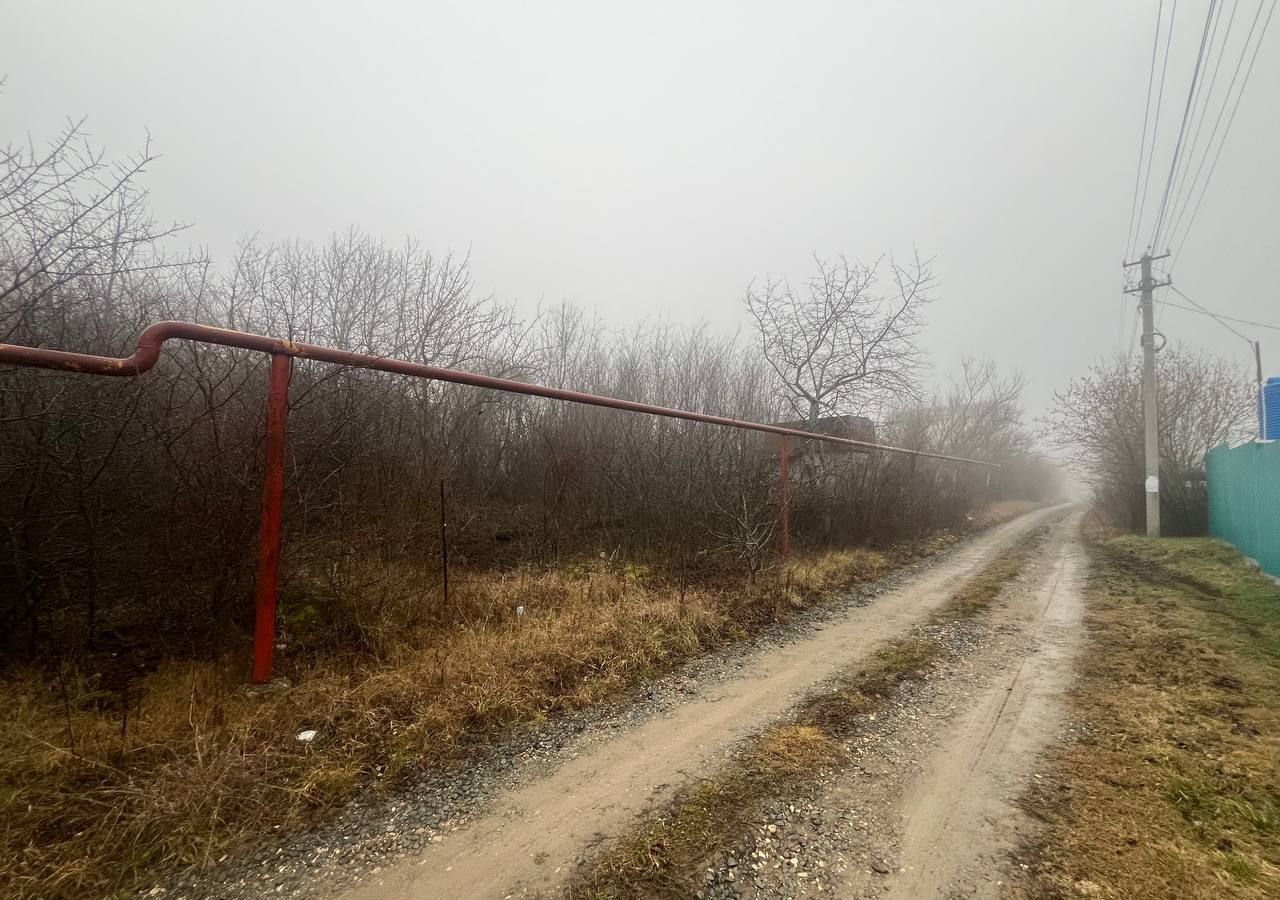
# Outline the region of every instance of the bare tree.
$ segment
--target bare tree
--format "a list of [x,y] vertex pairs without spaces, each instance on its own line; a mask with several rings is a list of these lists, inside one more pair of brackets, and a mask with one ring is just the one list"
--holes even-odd
[[759,499],[753,504],[751,498],[743,494],[736,505],[727,508],[715,502],[718,520],[710,533],[721,542],[718,550],[741,560],[753,576],[761,570],[773,541],[773,535],[777,521],[772,504]]
[[1022,373],[1002,374],[993,361],[978,361],[967,357],[962,360],[961,371],[943,398],[936,404],[933,416],[936,446],[950,453],[989,459],[1005,459],[1017,454],[1030,452],[1032,440],[1024,425],[1021,399],[1028,380]]
[[[1003,374],[993,362],[965,358],[959,374],[944,393],[894,409],[879,431],[881,439],[900,446],[966,456],[1001,464],[999,470],[910,458],[885,459],[869,471],[862,492],[868,495],[871,517],[900,516],[903,528],[920,533],[936,527],[938,522],[958,523],[985,504],[1003,499],[1043,500],[1055,495],[1060,488],[1060,470],[1038,453],[1021,406],[1027,379],[1020,373]],[[892,506],[880,505],[885,493],[895,501]]]
[[[81,120],[71,122],[43,149],[31,142],[0,148],[0,339],[10,340],[32,328],[32,319],[64,316],[74,311],[77,294],[83,304],[93,300],[108,306],[113,302],[122,279],[134,274],[171,268],[175,264],[160,257],[156,242],[182,229],[183,225],[157,225],[147,209],[147,193],[137,183],[148,165],[156,159],[148,143],[129,159],[112,163],[88,143]],[[78,280],[95,279],[95,296],[63,290]]]
[[887,296],[876,291],[882,259],[870,265],[849,262],[843,255],[832,263],[816,257],[817,273],[809,279],[805,291],[797,293],[787,281],[766,280],[759,290],[754,284],[746,291],[745,306],[757,325],[763,354],[787,390],[794,412],[814,425],[822,412],[837,413],[845,409],[860,411],[880,403],[916,396],[916,378],[925,361],[915,340],[923,325],[923,310],[935,281],[929,262],[922,262],[917,255],[909,266],[900,266],[890,258],[888,265],[895,290]]
[[[1161,417],[1159,433],[1161,463],[1162,505],[1167,506],[1171,525],[1176,531],[1198,531],[1202,526],[1204,497],[1202,488],[1204,458],[1208,451],[1221,443],[1245,439],[1252,432],[1253,390],[1246,371],[1229,360],[1175,345],[1157,356],[1157,379]],[[1134,527],[1140,522],[1143,439],[1140,364],[1135,360],[1119,358],[1096,365],[1055,396],[1055,408],[1047,418],[1047,439],[1093,489],[1097,503],[1117,521]]]

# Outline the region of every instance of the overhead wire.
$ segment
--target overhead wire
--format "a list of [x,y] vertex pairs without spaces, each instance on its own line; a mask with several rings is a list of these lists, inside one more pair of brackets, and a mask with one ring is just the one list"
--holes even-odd
[[[1163,322],[1164,305],[1163,304],[1155,308],[1155,327],[1158,332]],[[1165,284],[1171,283],[1171,280],[1166,273],[1162,273],[1165,277]]]
[[1247,340],[1251,340],[1233,328],[1229,323],[1236,323],[1261,328],[1280,331],[1280,325],[1270,324],[1217,313],[1210,310],[1186,294],[1178,288],[1171,286],[1173,291],[1192,304],[1194,308],[1185,307],[1168,300],[1157,301],[1177,308],[1199,313],[1215,320],[1238,336]]
[[1211,25],[1217,5],[1217,0],[1211,0],[1207,14],[1195,66],[1189,86],[1187,98],[1178,132],[1170,167],[1150,243],[1153,247],[1157,246],[1161,235],[1172,188],[1174,177],[1178,167],[1194,98],[1205,58],[1205,53]]
[[1179,296],[1191,303],[1201,312],[1213,319],[1233,334],[1250,344],[1252,346],[1254,341],[1233,327],[1216,314],[1206,308],[1177,288],[1172,288]]
[[1191,303],[1201,312],[1213,319],[1233,334],[1252,344],[1252,340],[1237,330],[1217,315],[1208,310],[1177,288],[1172,289],[1181,297]]
[[[1164,187],[1152,227],[1149,248],[1155,248],[1163,238],[1168,246],[1177,246],[1168,267],[1173,269],[1194,225],[1219,162],[1267,32],[1280,0],[1271,0],[1265,19],[1261,17],[1268,0],[1260,0],[1239,51],[1229,82],[1219,101],[1214,101],[1223,60],[1227,57],[1240,0],[1234,0],[1224,29],[1220,29],[1225,0],[1210,0]],[[1157,11],[1138,164],[1131,206],[1126,259],[1133,253],[1143,229],[1147,197],[1159,131],[1159,124],[1176,12],[1176,0],[1171,9],[1149,149],[1147,143],[1156,58],[1158,54],[1164,4],[1162,0]],[[1162,314],[1166,306],[1207,316],[1235,336],[1254,346],[1255,342],[1232,324],[1280,331],[1279,325],[1215,313],[1167,281],[1160,285],[1192,305],[1175,303],[1166,296],[1153,299]],[[1135,309],[1130,331],[1126,360],[1132,358],[1137,337],[1140,309]],[[1213,126],[1204,145],[1200,145],[1205,125],[1212,115]]]
[[[1213,66],[1212,73],[1206,88],[1203,78],[1201,82],[1204,101],[1202,106],[1199,102],[1200,88],[1197,92],[1198,118],[1192,111],[1196,122],[1189,147],[1183,158],[1183,164],[1173,196],[1170,218],[1176,225],[1170,229],[1170,235],[1175,232],[1177,222],[1185,211],[1190,194],[1184,191],[1188,186],[1190,173],[1200,145],[1200,138],[1213,101],[1213,95],[1229,42],[1240,0],[1233,0],[1231,12]],[[1218,6],[1212,33],[1209,40],[1207,60],[1214,60],[1214,47],[1217,37],[1224,3]],[[1219,108],[1219,118],[1229,102],[1230,96],[1229,91]],[[1204,153],[1199,156],[1201,169],[1209,151],[1207,146]],[[1189,183],[1194,187],[1194,180]],[[1266,0],[1259,0],[1260,4]]]
[[[1125,258],[1131,257],[1137,238],[1138,229],[1134,227],[1141,224],[1135,219],[1142,180],[1144,158],[1147,157],[1147,138],[1151,107],[1152,93],[1162,18],[1163,0],[1159,1],[1154,32],[1141,138],[1138,162],[1136,171],[1129,224],[1126,234],[1127,238]],[[1153,134],[1152,149],[1155,143]]]
[[1164,56],[1161,68],[1161,76],[1156,95],[1154,120],[1152,128],[1151,151],[1148,157],[1146,173],[1143,184],[1136,223],[1136,230],[1134,236],[1134,249],[1136,250],[1138,237],[1141,231],[1141,224],[1145,217],[1145,209],[1152,168],[1152,162],[1159,132],[1159,127],[1173,30],[1176,19],[1177,0],[1173,0],[1165,44]]
[[[1219,51],[1215,62],[1215,49],[1223,10],[1227,0],[1220,0],[1216,7],[1210,9],[1209,16],[1212,24],[1208,35],[1201,76],[1195,86],[1187,128],[1187,141],[1178,163],[1174,187],[1170,197],[1170,219],[1177,208],[1197,148],[1223,55]],[[1207,77],[1212,66],[1212,77]],[[1229,26],[1225,36],[1229,37]]]
[[[1228,104],[1258,19],[1257,12],[1243,44],[1230,81],[1225,92],[1206,145],[1195,168],[1195,175],[1188,180],[1200,141],[1200,137],[1211,106],[1222,63],[1226,57],[1235,18],[1240,6],[1239,0],[1233,0],[1232,8],[1204,98],[1185,163],[1174,194],[1174,201],[1170,218],[1173,223],[1169,232],[1170,238],[1176,234],[1189,206]],[[1221,15],[1221,7],[1219,5],[1209,43],[1209,58],[1213,58],[1213,48]],[[1162,324],[1165,308],[1162,304],[1157,311],[1157,325]],[[1266,0],[1259,0],[1259,13]]]
[[[1237,94],[1212,163],[1186,226],[1178,243],[1170,267],[1176,262],[1190,234],[1220,159],[1241,101],[1258,56],[1259,51],[1276,9],[1277,0],[1271,0],[1270,8],[1257,40],[1254,44],[1248,67],[1245,72],[1245,77]],[[1240,65],[1248,51],[1248,43],[1253,34],[1263,7],[1267,0],[1259,0],[1259,6],[1236,68],[1236,74],[1238,74]],[[1228,100],[1230,96],[1230,85],[1227,96]],[[1209,146],[1212,147],[1212,133]],[[1217,132],[1217,122],[1213,131]],[[1231,82],[1235,83],[1235,74]],[[1191,192],[1194,193],[1194,182]],[[1176,234],[1176,230],[1170,234]]]
[[[1159,87],[1156,97],[1154,125],[1151,130],[1150,150],[1147,145],[1148,126],[1152,107],[1152,90],[1159,48],[1164,2],[1160,0],[1153,34],[1152,47],[1142,129],[1129,224],[1126,234],[1125,260],[1131,258],[1136,249],[1141,230],[1159,128],[1165,80],[1177,4],[1177,0],[1173,0]],[[1116,356],[1126,353],[1124,338],[1126,311],[1130,306],[1123,292],[1120,297],[1120,311],[1116,336]],[[1130,319],[1131,331],[1126,356],[1132,357],[1134,336],[1136,332],[1136,317]],[[1141,187],[1141,205],[1139,208],[1139,191]]]

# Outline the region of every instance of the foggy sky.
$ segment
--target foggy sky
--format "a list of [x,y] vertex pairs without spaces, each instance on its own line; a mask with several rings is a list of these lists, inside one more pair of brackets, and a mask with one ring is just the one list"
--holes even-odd
[[[1042,412],[1057,387],[1127,339],[1135,301],[1119,295],[1156,1],[1048,2],[610,3],[12,2],[0,25],[0,142],[50,138],[67,117],[87,116],[93,139],[120,157],[138,148],[149,131],[161,158],[147,179],[157,217],[194,223],[183,238],[224,263],[241,237],[322,239],[351,225],[396,242],[411,234],[433,251],[470,251],[478,289],[526,308],[567,299],[595,308],[614,326],[654,316],[746,329],[740,298],[753,276],[807,277],[813,253],[871,259],[883,253],[932,255],[941,282],[925,339],[940,380],[966,355],[990,357],[1033,378],[1028,405]],[[1215,311],[1280,323],[1280,291],[1271,274],[1280,216],[1280,23],[1265,43],[1204,206],[1173,276],[1180,288]],[[1158,200],[1209,0],[1179,3],[1152,194]],[[1169,308],[1159,319],[1166,334],[1248,360],[1246,344],[1206,318]],[[1257,338],[1280,374],[1280,333],[1240,327]],[[1235,27],[1243,33],[1255,0],[1242,0]]]

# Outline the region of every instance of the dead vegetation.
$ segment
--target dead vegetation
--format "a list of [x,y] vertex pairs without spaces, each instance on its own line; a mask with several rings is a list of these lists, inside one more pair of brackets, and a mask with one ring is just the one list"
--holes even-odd
[[[222,660],[163,663],[124,702],[98,678],[64,667],[54,679],[16,671],[0,687],[7,701],[0,713],[0,894],[14,898],[103,896],[127,889],[144,876],[179,867],[208,865],[267,831],[308,824],[364,787],[387,785],[425,766],[449,765],[465,757],[469,745],[561,712],[618,696],[629,686],[723,642],[745,638],[770,622],[786,619],[834,590],[865,582],[950,545],[956,536],[945,534],[883,552],[863,549],[798,556],[791,566],[722,582],[718,591],[640,567],[596,559],[550,571],[477,572],[460,579],[451,599],[457,624],[364,636],[377,656],[322,654],[293,667],[293,689],[253,697],[243,690],[242,653]],[[310,743],[296,739],[305,729],[318,732]],[[797,760],[813,756],[787,742]]]
[[[180,227],[156,223],[147,205],[148,150],[114,164],[74,121],[44,145],[31,138],[0,151],[0,341],[125,357],[149,322],[185,320],[404,360],[760,422],[779,421],[802,390],[805,408],[838,415],[881,409],[876,441],[999,462],[1000,473],[902,453],[854,453],[794,467],[789,484],[791,543],[801,564],[778,569],[770,536],[779,515],[779,446],[745,432],[294,359],[288,390],[288,432],[277,668],[295,689],[253,698],[240,692],[252,615],[254,541],[262,486],[266,357],[221,346],[173,342],[146,376],[119,379],[0,366],[0,828],[0,895],[74,898],[122,889],[153,868],[207,864],[269,827],[291,828],[371,784],[464,755],[468,744],[566,708],[593,703],[714,644],[742,637],[835,587],[876,576],[915,552],[882,549],[967,525],[967,514],[989,500],[1050,497],[1056,481],[1020,412],[1021,378],[967,362],[952,390],[924,397],[911,378],[928,265],[894,269],[901,299],[889,320],[854,263],[837,334],[814,322],[840,343],[809,357],[814,366],[853,354],[859,363],[835,382],[788,384],[753,345],[697,324],[606,322],[569,303],[526,316],[474,288],[469,258],[347,230],[321,243],[244,241],[227,261],[188,257],[166,242]],[[806,306],[775,292],[760,347],[802,344]],[[817,553],[863,544],[882,550]]]
[[[701,779],[682,793],[668,809],[606,849],[567,891],[571,900],[621,900],[625,898],[683,898],[698,895],[708,860],[737,843],[745,827],[758,820],[765,802],[847,761],[846,743],[904,682],[921,678],[946,650],[941,644],[924,636],[908,636],[887,643],[865,664],[799,705],[792,721],[767,728],[724,770],[711,779]],[[1042,541],[1046,529],[1039,529],[962,585],[933,618],[942,623],[976,616],[996,601],[1004,587],[1019,574]]]
[[1081,737],[1053,757],[1053,777],[1042,780],[1026,805],[1044,824],[1043,833],[1029,853],[1036,864],[1013,892],[1017,897],[1089,897],[1139,900],[1176,897],[1188,900],[1253,900],[1280,894],[1280,587],[1246,567],[1236,551],[1207,539],[1097,538],[1091,545],[1092,569],[1086,622],[1092,645],[1081,665],[1071,707]]

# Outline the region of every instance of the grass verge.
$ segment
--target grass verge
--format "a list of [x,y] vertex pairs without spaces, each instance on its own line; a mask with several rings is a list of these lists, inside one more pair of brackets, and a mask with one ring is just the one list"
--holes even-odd
[[[849,762],[845,742],[863,727],[869,715],[878,712],[904,682],[920,679],[948,651],[924,631],[886,643],[865,663],[799,704],[790,721],[767,728],[715,777],[700,780],[683,791],[667,810],[606,848],[567,890],[569,900],[623,900],[627,898],[685,898],[699,895],[708,861],[737,844],[747,824],[759,820],[766,803]],[[967,581],[931,618],[934,625],[974,618],[996,601],[1004,587],[1022,571],[1041,543],[1047,529],[1038,529]]]
[[1236,551],[1208,539],[1159,539],[1096,536],[1090,541],[1091,567],[1086,616],[1090,645],[1079,667],[1071,704],[1080,739],[1055,753],[1051,776],[1039,781],[1025,805],[1045,826],[1027,856],[1035,863],[1010,892],[1014,897],[1239,900],[1280,896],[1280,587],[1246,566]]
[[[358,655],[331,650],[287,663],[292,690],[255,696],[243,692],[244,658],[162,664],[121,696],[105,687],[102,673],[61,667],[54,671],[10,672],[0,683],[0,894],[20,900],[119,896],[175,870],[209,865],[266,835],[312,824],[362,790],[381,789],[425,767],[457,764],[477,745],[557,713],[598,703],[699,654],[796,615],[834,591],[865,583],[953,544],[959,536],[945,534],[882,552],[865,549],[802,555],[786,568],[709,587],[680,585],[668,574],[594,561],[553,571],[471,572],[451,591],[452,621],[388,632],[371,604],[364,644],[378,650]],[[432,602],[406,588],[401,602]],[[296,739],[305,729],[318,732],[310,743]]]

